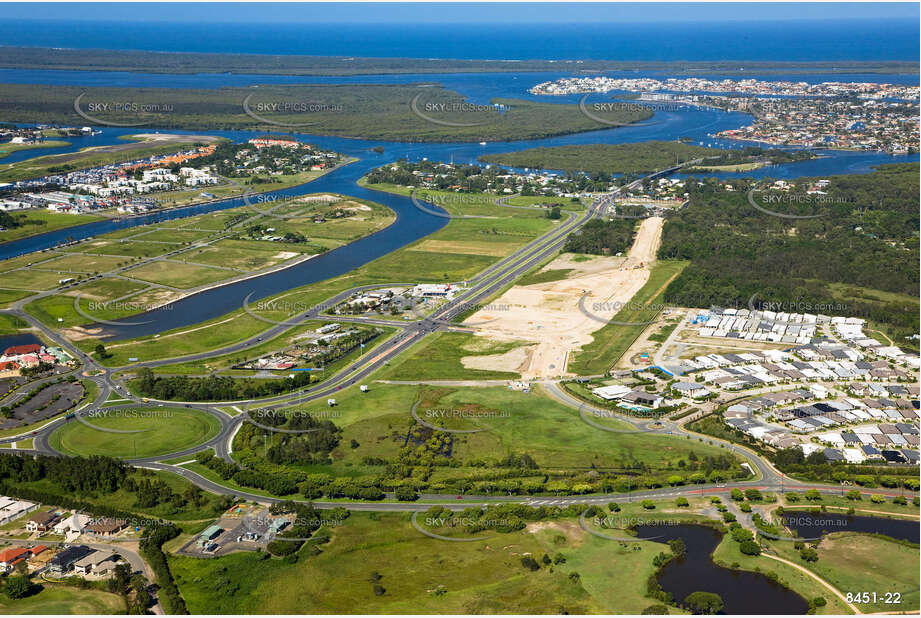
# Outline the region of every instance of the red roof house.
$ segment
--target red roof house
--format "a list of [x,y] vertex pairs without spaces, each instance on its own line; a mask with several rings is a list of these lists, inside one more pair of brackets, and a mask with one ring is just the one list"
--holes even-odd
[[39,352],[42,346],[38,344],[26,344],[24,345],[14,346],[7,348],[4,352],[4,356],[10,356],[26,354],[33,354]]
[[23,548],[10,548],[0,552],[0,566],[5,567],[11,565],[25,557],[28,557],[31,553],[29,549]]

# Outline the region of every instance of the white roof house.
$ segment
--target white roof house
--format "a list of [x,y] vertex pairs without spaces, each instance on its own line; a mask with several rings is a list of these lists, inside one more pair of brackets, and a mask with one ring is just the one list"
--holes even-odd
[[81,533],[85,530],[86,526],[90,524],[92,520],[91,516],[75,513],[74,514],[55,525],[53,529],[56,534]]
[[610,385],[593,389],[592,393],[601,398],[607,400],[619,399],[631,391],[631,388],[621,385]]

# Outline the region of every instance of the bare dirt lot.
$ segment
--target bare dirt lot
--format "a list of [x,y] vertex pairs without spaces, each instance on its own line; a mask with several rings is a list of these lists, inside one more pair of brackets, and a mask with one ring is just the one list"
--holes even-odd
[[[478,329],[478,335],[501,341],[512,339],[531,341],[537,344],[522,374],[523,379],[550,378],[565,375],[566,361],[571,350],[592,342],[592,332],[597,330],[619,310],[619,304],[628,302],[646,282],[660,242],[663,219],[658,216],[642,220],[632,247],[626,257],[595,257],[586,261],[583,256],[563,254],[545,266],[543,270],[573,269],[566,279],[524,286],[514,286],[499,298],[490,303],[490,307],[474,314],[467,321],[470,325],[491,320]],[[579,302],[584,293],[589,295],[593,318],[580,309]],[[499,366],[478,368],[501,370]],[[480,361],[488,361],[488,357],[480,357]],[[594,309],[600,303],[602,310]]]

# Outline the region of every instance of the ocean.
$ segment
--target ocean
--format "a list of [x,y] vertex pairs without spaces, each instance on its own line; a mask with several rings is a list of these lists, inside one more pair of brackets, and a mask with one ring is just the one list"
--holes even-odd
[[3,9],[0,4],[0,39],[3,45],[65,48],[147,50],[169,52],[194,52],[383,57],[527,60],[532,59],[554,60],[687,61],[919,61],[919,30],[917,21],[893,19],[753,22],[529,24],[319,24],[263,24],[115,22],[58,22],[2,19]]

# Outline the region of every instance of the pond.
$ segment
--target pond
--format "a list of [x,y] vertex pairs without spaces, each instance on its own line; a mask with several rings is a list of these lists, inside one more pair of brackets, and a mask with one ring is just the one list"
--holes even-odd
[[[712,561],[711,555],[721,540],[721,532],[706,526],[689,524],[660,526],[646,525],[636,527],[638,538],[658,537],[657,542],[664,542],[681,537],[687,548],[685,556],[672,561],[663,568],[658,577],[658,581],[662,588],[680,602],[693,592],[704,591],[718,594],[724,601],[723,614],[805,614],[808,609],[807,601],[791,590],[771,580],[761,573],[734,570],[719,566]],[[765,564],[764,569],[769,570],[770,564]]]
[[918,520],[912,520],[844,514],[840,513],[814,513],[802,511],[793,511],[787,510],[783,517],[784,522],[791,530],[795,530],[802,539],[819,538],[823,533],[840,532],[857,532],[881,534],[896,539],[919,543],[919,524]]

